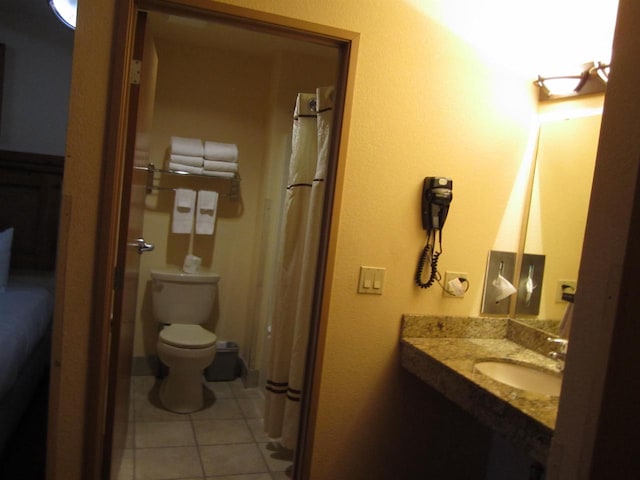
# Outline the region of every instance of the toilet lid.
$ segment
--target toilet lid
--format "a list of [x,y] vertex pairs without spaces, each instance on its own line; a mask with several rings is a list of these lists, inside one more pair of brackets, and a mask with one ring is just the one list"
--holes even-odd
[[178,347],[195,349],[198,348],[206,348],[214,345],[217,339],[216,335],[205,329],[199,325],[192,325],[174,324],[165,327],[161,330],[159,336],[161,340],[167,344]]

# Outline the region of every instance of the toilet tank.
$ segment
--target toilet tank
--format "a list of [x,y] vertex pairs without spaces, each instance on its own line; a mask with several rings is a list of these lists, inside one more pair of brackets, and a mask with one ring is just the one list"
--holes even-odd
[[177,269],[151,270],[152,286],[152,301],[154,320],[166,324],[202,324],[209,320],[216,299],[218,282],[220,278],[219,274],[210,272],[186,273]]

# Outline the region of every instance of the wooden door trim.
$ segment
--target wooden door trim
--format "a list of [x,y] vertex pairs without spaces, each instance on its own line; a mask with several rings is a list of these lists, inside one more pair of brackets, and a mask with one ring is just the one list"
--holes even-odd
[[201,19],[206,16],[211,20],[225,23],[244,28],[325,45],[336,46],[347,44],[360,37],[358,33],[329,26],[298,19],[209,0],[138,0],[139,9],[149,10],[184,16],[196,16]]
[[[122,346],[123,301],[126,295],[136,295],[131,292],[125,292],[125,283],[126,267],[131,248],[129,244],[134,237],[130,237],[130,208],[134,170],[135,141],[137,132],[137,126],[138,104],[140,96],[140,85],[127,80],[128,95],[126,112],[125,145],[124,155],[119,163],[122,167],[118,222],[118,239],[116,249],[116,263],[113,276],[114,285],[113,290],[111,329],[111,340],[108,348],[107,395],[105,409],[105,422],[103,430],[104,443],[103,447],[102,472],[103,478],[111,478],[111,463],[113,459],[113,450],[116,405],[118,393],[117,383],[122,370],[121,361],[123,355],[121,350]],[[135,29],[132,58],[126,62],[130,65],[132,60],[138,60],[142,61],[144,49],[146,22],[146,13],[137,11],[135,15]]]
[[329,157],[329,162],[325,183],[325,192],[314,293],[312,305],[312,321],[309,335],[303,391],[311,394],[302,397],[301,417],[304,421],[301,424],[297,443],[299,447],[295,453],[294,472],[293,479],[304,479],[311,478],[311,459],[318,407],[321,371],[328,319],[329,305],[337,243],[337,235],[331,233],[337,232],[346,157],[348,136],[355,80],[355,73],[359,36],[352,33],[349,40],[344,39],[339,46],[341,50],[338,82],[336,93]]
[[132,58],[136,12],[133,3],[127,0],[117,0],[114,33],[113,58],[111,70],[110,107],[105,134],[104,157],[107,161],[103,165],[99,214],[101,221],[97,238],[95,265],[94,311],[90,342],[90,352],[87,385],[87,422],[85,434],[84,471],[85,478],[101,478],[104,459],[104,437],[108,394],[107,390],[110,364],[109,353],[113,301],[114,297],[114,267],[117,261],[121,201],[124,175],[124,158],[126,150],[127,119],[129,96],[130,60]]
[[312,440],[315,427],[313,419],[317,410],[317,389],[320,380],[321,350],[324,340],[328,307],[331,275],[327,275],[332,269],[336,245],[335,235],[331,235],[337,223],[341,185],[346,157],[346,142],[353,94],[358,33],[291,18],[207,0],[117,0],[110,95],[110,108],[104,147],[106,162],[102,174],[100,216],[103,220],[97,240],[94,321],[90,340],[91,352],[87,385],[87,411],[86,448],[84,456],[84,472],[86,478],[104,478],[105,453],[109,451],[104,442],[104,436],[108,396],[110,327],[114,296],[114,266],[118,257],[120,210],[123,188],[129,94],[130,61],[133,57],[135,20],[140,10],[158,11],[180,15],[196,15],[250,29],[340,48],[342,57],[341,85],[337,89],[338,106],[335,117],[339,119],[333,130],[336,140],[332,145],[332,160],[328,175],[325,202],[325,215],[321,235],[321,249],[316,278],[317,292],[313,307],[313,321],[306,372],[306,386],[311,394],[303,398],[302,413],[304,421],[301,425],[296,456],[296,470],[294,478],[308,478],[310,473]]

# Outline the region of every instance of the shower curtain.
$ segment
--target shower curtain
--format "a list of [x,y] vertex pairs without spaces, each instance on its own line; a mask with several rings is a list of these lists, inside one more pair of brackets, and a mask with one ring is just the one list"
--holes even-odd
[[293,450],[296,445],[309,332],[323,203],[332,118],[334,87],[317,88],[316,94],[298,93],[293,121],[292,148],[284,207],[278,262],[278,276],[272,321],[271,354],[268,367],[265,403],[265,430],[268,436],[279,440],[282,447]]

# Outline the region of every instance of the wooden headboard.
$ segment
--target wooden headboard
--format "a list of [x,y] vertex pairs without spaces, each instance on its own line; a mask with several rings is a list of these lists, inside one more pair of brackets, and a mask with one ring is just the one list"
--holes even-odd
[[64,157],[58,156],[8,151],[0,150],[0,231],[10,227],[14,227],[14,233],[11,257],[11,269],[54,270],[55,264],[58,226],[64,162]]

